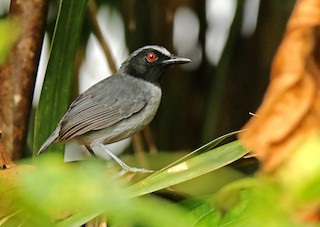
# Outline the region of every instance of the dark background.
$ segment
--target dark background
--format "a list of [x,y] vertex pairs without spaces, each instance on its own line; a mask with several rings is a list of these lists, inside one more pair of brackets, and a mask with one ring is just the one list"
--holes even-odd
[[[100,0],[96,2],[99,8],[107,6],[113,11],[117,11],[121,16],[124,23],[126,45],[130,53],[139,47],[149,44],[156,44],[164,46],[173,53],[178,54],[173,42],[173,25],[175,14],[180,7],[186,7],[194,12],[199,22],[198,45],[202,51],[200,63],[193,69],[178,67],[171,68],[162,82],[163,96],[159,111],[151,125],[154,138],[159,149],[164,150],[191,150],[217,137],[233,131],[241,129],[250,117],[249,111],[254,113],[261,102],[268,83],[271,63],[285,29],[286,23],[294,5],[295,1],[291,0],[261,0],[259,6],[256,26],[250,35],[244,35],[241,31],[245,12],[244,7],[246,0],[228,0],[235,5],[236,9],[233,20],[230,26],[230,31],[220,59],[215,65],[209,60],[205,50],[207,42],[208,20],[207,10],[210,0],[204,1],[195,0],[177,1],[163,0],[159,1],[151,0],[130,0],[112,1]],[[83,31],[83,42],[81,46],[85,47],[90,32],[89,23],[86,20]],[[53,1],[50,6],[50,13],[55,14],[58,7],[57,2]],[[54,25],[54,21],[49,19],[47,29],[50,34]],[[193,58],[192,53],[183,56]],[[195,31],[190,28],[190,35]]]

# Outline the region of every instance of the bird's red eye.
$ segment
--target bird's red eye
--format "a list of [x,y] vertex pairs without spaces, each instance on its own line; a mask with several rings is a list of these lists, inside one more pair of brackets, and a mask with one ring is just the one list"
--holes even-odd
[[152,52],[149,52],[146,57],[147,60],[152,63],[153,62],[155,62],[158,58],[156,54]]

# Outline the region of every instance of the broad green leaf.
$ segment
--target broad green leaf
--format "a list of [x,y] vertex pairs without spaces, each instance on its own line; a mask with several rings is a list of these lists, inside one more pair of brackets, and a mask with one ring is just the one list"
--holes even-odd
[[217,169],[208,173],[192,179],[172,186],[169,188],[177,193],[181,193],[183,195],[187,195],[193,197],[203,196],[205,195],[214,194],[222,188],[229,184],[243,178],[247,176],[234,168],[227,166],[224,167]]
[[197,220],[192,224],[196,227],[219,226],[219,223],[221,219],[221,213],[216,208],[213,202],[213,196],[209,197],[192,198],[181,202],[180,204],[188,210],[188,215],[193,217],[193,219]]
[[278,184],[277,185],[269,179],[264,176],[260,178],[259,177],[255,187],[244,189],[239,190],[240,196],[239,200],[231,209],[227,211],[225,215],[221,221],[220,226],[233,227],[244,226],[249,227],[253,227],[258,226],[262,224],[266,227],[272,227],[276,226],[287,227],[304,226],[295,221],[291,219],[290,214],[290,209],[287,203],[286,198],[281,195]]
[[202,175],[209,172],[222,167],[233,162],[249,152],[241,145],[239,141],[235,141],[222,146],[209,151],[187,160],[169,168],[165,168],[140,181],[128,188],[129,195],[133,197],[143,195],[149,193],[174,185],[194,178]]
[[238,134],[241,130],[239,131],[237,131],[226,134],[215,139],[206,144],[181,158],[174,162],[162,169],[158,171],[158,173],[166,170],[177,164],[189,159],[197,155],[207,151],[213,148],[223,141],[224,140],[234,135]]
[[[59,11],[52,42],[49,60],[40,99],[36,114],[34,140],[34,153],[36,153],[42,144],[53,131],[61,118],[67,109],[69,102],[71,84],[74,71],[75,59],[78,46],[80,34],[86,10],[87,0],[61,0]],[[53,148],[52,146],[51,150],[55,150],[62,151],[64,146],[60,145]]]
[[253,178],[244,178],[231,183],[222,188],[219,192],[214,195],[214,201],[215,207],[222,216],[218,226],[224,226],[235,225],[239,219],[243,218],[243,213],[249,205],[250,200],[252,192],[257,186],[257,181]]

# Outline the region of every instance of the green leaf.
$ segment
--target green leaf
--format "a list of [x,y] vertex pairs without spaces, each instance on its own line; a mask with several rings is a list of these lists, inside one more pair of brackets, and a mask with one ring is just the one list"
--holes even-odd
[[[78,46],[80,34],[86,10],[87,0],[61,0],[58,16],[51,46],[50,56],[47,68],[38,108],[36,113],[34,138],[34,152],[37,152],[41,145],[52,132],[67,109],[69,102],[72,78],[74,72],[75,58]],[[61,151],[63,150],[63,145],[58,145],[60,146],[50,149]]]
[[169,168],[165,168],[140,181],[128,188],[129,194],[131,197],[143,195],[149,193],[174,185],[194,178],[200,176],[204,174],[222,167],[233,162],[249,152],[241,145],[239,141],[235,141],[222,146],[209,151],[187,160]]
[[[97,216],[103,213],[107,215],[108,221],[114,224],[119,223],[118,226],[132,226],[136,225],[141,226],[153,226],[157,227],[168,226],[190,226],[196,220],[192,217],[187,217],[188,212],[180,206],[174,205],[170,202],[156,197],[144,197],[128,198],[126,191],[122,183],[110,175],[106,166],[94,159],[77,163],[62,163],[57,155],[53,154],[50,154],[34,159],[35,168],[30,169],[30,171],[21,171],[19,174],[15,173],[17,185],[14,187],[15,191],[14,196],[18,197],[14,201],[14,207],[21,212],[10,218],[10,226],[19,226],[23,223],[24,226],[80,226]],[[14,186],[0,177],[0,188],[6,187],[8,192]],[[7,197],[11,194],[6,193]]]
[[304,226],[300,223],[294,221],[290,215],[287,202],[283,196],[279,192],[279,187],[273,181],[269,179],[262,175],[258,180],[255,187],[240,190],[240,199],[225,215],[221,221],[220,226],[235,227],[242,226],[251,227],[260,226],[263,222],[263,226],[270,227],[279,226],[283,227],[287,227]]
[[319,154],[320,146],[320,135],[315,135],[305,140],[295,151],[290,154],[290,159],[283,165],[279,172],[281,177],[281,186],[285,191],[289,195],[293,198],[292,201],[292,206],[294,207],[298,205],[309,203],[312,204],[317,202],[314,201],[319,201],[320,191],[320,158]]
[[196,221],[192,224],[197,227],[204,226],[204,227],[211,226],[219,226],[219,223],[221,219],[221,213],[216,208],[213,202],[213,196],[209,196],[211,197],[192,198],[181,202],[179,203],[188,210],[188,215],[193,217]]
[[241,130],[237,131],[236,131],[229,133],[228,133],[213,140],[199,148],[193,151],[181,158],[174,162],[162,169],[157,172],[168,170],[166,169],[168,169],[175,165],[198,155],[211,149],[215,147],[220,143],[226,139],[234,135],[238,134]]
[[[105,209],[104,212],[106,212],[112,223],[116,226],[153,226],[157,227],[170,226],[180,227],[195,226],[191,224],[197,220],[193,217],[188,215],[187,211],[178,206],[174,206],[167,201],[154,197],[140,197],[142,198],[127,199],[125,202],[121,201],[114,201],[114,203],[104,204]],[[96,216],[101,214],[103,210],[99,210],[97,206],[95,209],[85,210],[87,212],[80,212],[60,222],[56,226],[60,227],[79,226],[87,222]]]
[[227,166],[217,169],[208,173],[187,181],[172,186],[169,188],[178,193],[194,197],[202,196],[216,193],[222,188],[237,180],[244,178],[246,175],[239,171],[234,168]]

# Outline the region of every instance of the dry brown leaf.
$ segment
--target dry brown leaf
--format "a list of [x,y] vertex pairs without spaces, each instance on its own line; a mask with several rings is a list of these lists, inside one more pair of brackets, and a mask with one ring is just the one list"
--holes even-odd
[[305,223],[306,221],[311,224],[318,224],[320,221],[320,214],[319,203],[308,203],[295,213],[293,214],[295,215],[294,218],[300,223]]
[[288,23],[286,31],[282,42],[278,50],[273,62],[271,74],[271,80],[262,104],[255,115],[244,127],[246,130],[239,134],[239,138],[247,147],[253,151],[261,162],[263,170],[268,171],[273,171],[284,161],[297,146],[312,135],[320,131],[320,72],[319,68],[320,60],[320,0],[299,0],[296,4],[295,8]]

